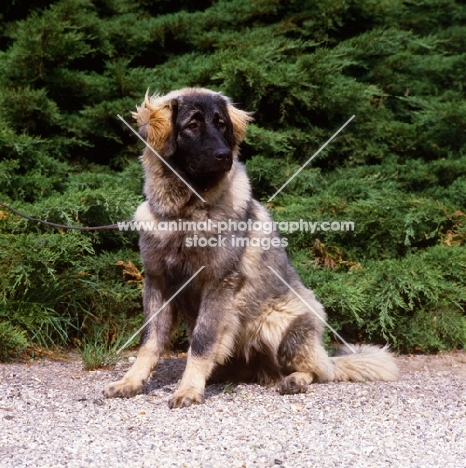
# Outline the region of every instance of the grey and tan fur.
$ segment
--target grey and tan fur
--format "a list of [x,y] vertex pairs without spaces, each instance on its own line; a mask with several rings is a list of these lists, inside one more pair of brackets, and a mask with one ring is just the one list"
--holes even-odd
[[[186,246],[186,238],[196,234],[203,237],[218,237],[214,231],[189,232],[153,230],[141,232],[140,247],[145,269],[144,306],[146,324],[136,361],[122,379],[107,386],[103,393],[108,397],[131,397],[141,392],[165,347],[179,316],[183,316],[187,324],[190,341],[186,367],[180,385],[169,401],[169,407],[183,407],[203,402],[205,385],[209,378],[232,380],[239,378],[252,378],[261,383],[279,382],[278,389],[281,394],[303,392],[311,382],[383,380],[397,380],[398,372],[393,356],[384,348],[369,345],[355,346],[356,354],[349,350],[340,357],[329,357],[322,346],[323,323],[277,277],[267,266],[272,266],[312,307],[325,321],[326,313],[311,291],[304,286],[289,262],[283,245],[266,250],[255,245],[231,246],[232,236],[262,239],[272,236],[260,231],[230,231],[221,233],[227,238],[226,245],[213,248]],[[228,98],[219,93],[200,88],[186,88],[161,96],[147,97],[134,114],[142,134],[151,146],[178,170],[205,199],[205,204],[147,148],[141,157],[145,173],[145,202],[140,205],[135,216],[136,221],[213,221],[235,220],[272,221],[267,210],[252,198],[250,184],[243,165],[238,160],[239,146],[245,136],[247,124],[252,120],[249,114],[234,107]],[[205,267],[186,288],[149,323],[150,318],[201,266]]]

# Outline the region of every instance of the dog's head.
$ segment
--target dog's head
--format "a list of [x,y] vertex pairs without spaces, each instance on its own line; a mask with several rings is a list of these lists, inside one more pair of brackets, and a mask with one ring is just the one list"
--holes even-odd
[[186,88],[161,96],[146,96],[144,101],[133,115],[139,124],[140,133],[157,152],[179,171],[187,174],[190,179],[196,182],[217,180],[231,169],[233,160],[238,154],[238,148],[245,136],[247,123],[252,120],[250,114],[234,107],[229,99],[220,93],[201,88]]

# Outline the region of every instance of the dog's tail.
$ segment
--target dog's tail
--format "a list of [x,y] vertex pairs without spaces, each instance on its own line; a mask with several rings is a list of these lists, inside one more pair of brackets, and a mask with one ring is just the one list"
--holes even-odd
[[337,356],[330,358],[334,365],[333,368],[334,373],[332,381],[374,381],[378,380],[383,381],[392,381],[397,380],[399,375],[398,368],[393,355],[388,350],[388,345],[382,348],[371,345],[351,345],[351,349],[347,346],[343,347],[339,352]]

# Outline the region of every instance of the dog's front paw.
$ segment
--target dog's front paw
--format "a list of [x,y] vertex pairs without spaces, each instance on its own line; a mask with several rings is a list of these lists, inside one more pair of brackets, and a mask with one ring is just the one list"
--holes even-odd
[[138,384],[130,380],[126,379],[122,379],[122,380],[109,384],[103,391],[104,396],[108,398],[114,398],[118,397],[125,398],[129,398],[141,393],[143,389],[143,384],[141,383]]
[[312,381],[312,377],[308,374],[296,372],[287,376],[281,381],[279,385],[278,390],[280,394],[293,394],[302,393],[306,392],[307,387]]
[[177,390],[169,400],[168,405],[170,409],[177,408],[181,408],[190,406],[194,404],[204,404],[205,400],[203,392],[199,392],[198,389],[190,388],[185,390]]

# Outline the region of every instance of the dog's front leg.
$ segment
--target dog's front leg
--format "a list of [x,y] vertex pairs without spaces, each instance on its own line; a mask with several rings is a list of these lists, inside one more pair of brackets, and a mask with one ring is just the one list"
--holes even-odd
[[216,365],[223,363],[232,353],[239,322],[238,317],[231,308],[232,301],[230,297],[226,298],[227,294],[220,294],[216,293],[210,298],[204,300],[191,337],[191,343],[188,352],[186,367],[178,389],[169,400],[169,408],[185,407],[195,404],[204,403],[204,394],[206,382]]
[[138,352],[136,360],[121,380],[111,383],[104,389],[103,394],[107,397],[131,397],[142,392],[143,388],[149,377],[151,372],[156,366],[160,356],[169,340],[171,330],[173,323],[173,313],[171,303],[161,309],[163,303],[163,299],[156,281],[153,277],[146,275],[144,287],[144,302],[145,324],[142,333],[141,343]]

